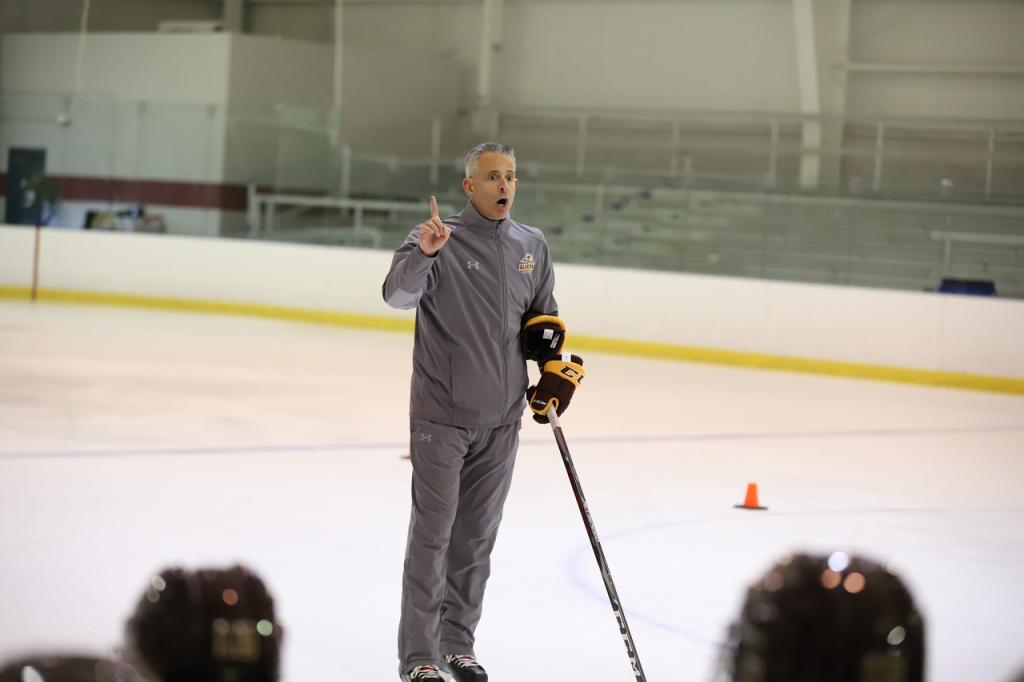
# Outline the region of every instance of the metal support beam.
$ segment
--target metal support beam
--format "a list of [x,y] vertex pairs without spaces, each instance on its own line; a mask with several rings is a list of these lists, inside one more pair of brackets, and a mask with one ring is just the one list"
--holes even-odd
[[882,187],[884,158],[885,152],[885,125],[881,121],[876,124],[876,133],[874,163],[873,181],[872,185],[874,193],[880,192]]
[[672,175],[678,174],[679,170],[679,155],[681,139],[681,125],[679,119],[677,118],[672,120],[672,128],[670,148],[670,161],[669,170]]
[[988,133],[988,139],[986,159],[985,188],[984,194],[986,198],[990,198],[992,191],[993,174],[995,154],[996,130],[994,126],[990,126]]
[[483,0],[480,30],[480,47],[478,65],[476,96],[477,107],[483,109],[490,109],[494,104],[493,97],[494,54],[501,49],[501,25],[503,9],[503,0]]
[[578,120],[577,141],[576,172],[577,177],[583,177],[586,165],[586,155],[588,140],[588,116],[585,114],[579,116]]
[[[813,0],[792,0],[795,30],[800,109],[803,114],[818,117],[821,113],[821,101],[819,93],[818,68]],[[817,151],[807,152],[808,149],[815,150],[820,149],[822,140],[821,126],[819,122],[808,121],[803,124],[802,145],[805,151],[801,156],[799,177],[801,187],[814,188],[818,186],[820,175],[820,157]]]
[[915,75],[970,76],[994,76],[1017,77],[1024,76],[1024,66],[1002,64],[981,65],[944,63],[926,64],[851,62],[845,60],[839,65],[842,70],[847,72],[909,74]]
[[332,108],[330,113],[329,130],[329,138],[332,148],[340,153],[339,185],[338,190],[342,197],[347,197],[350,191],[351,155],[351,149],[343,145],[342,134],[343,118],[343,0],[333,0],[333,49]]
[[770,138],[769,167],[766,179],[766,186],[773,189],[776,186],[778,177],[778,153],[780,133],[780,125],[778,120],[772,120],[770,126]]
[[80,96],[83,90],[84,68],[88,22],[90,13],[90,0],[83,0],[79,31],[77,52],[74,75],[75,81],[75,88],[74,93],[76,97]]
[[334,0],[333,21],[333,31],[334,63],[333,73],[333,107],[335,111],[340,113],[342,106],[343,60],[343,0]]
[[[845,142],[848,83],[848,72],[839,66],[850,58],[850,46],[851,0],[832,0],[828,7],[833,11],[829,21],[819,22],[819,63],[823,77],[822,108],[828,117],[824,125],[822,144],[827,149],[843,149]],[[842,190],[843,178],[843,159],[840,153],[822,159],[822,182],[827,186]],[[825,6],[819,2],[818,7]]]
[[478,69],[475,93],[474,109],[472,119],[472,128],[477,135],[493,135],[495,124],[496,104],[493,97],[494,64],[495,54],[502,49],[502,32],[504,0],[481,0],[481,11],[479,55],[477,62]]
[[222,21],[224,31],[234,33],[244,33],[244,20],[245,0],[224,0],[224,5]]
[[443,122],[441,114],[435,114],[432,120],[431,139],[431,160],[429,173],[429,177],[431,186],[436,188],[439,182],[439,174],[442,137],[442,126]]

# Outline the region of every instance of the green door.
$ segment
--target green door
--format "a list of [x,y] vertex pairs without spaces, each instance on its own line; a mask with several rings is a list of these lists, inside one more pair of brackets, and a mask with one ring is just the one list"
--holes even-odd
[[15,225],[36,225],[41,221],[44,201],[41,191],[44,185],[46,153],[46,149],[10,148],[8,156],[6,186],[5,223]]

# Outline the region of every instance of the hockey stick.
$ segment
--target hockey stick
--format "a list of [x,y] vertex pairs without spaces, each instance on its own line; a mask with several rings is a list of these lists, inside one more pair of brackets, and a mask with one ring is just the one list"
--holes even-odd
[[589,511],[556,410],[552,406],[547,413],[552,430],[559,449],[589,538],[596,558],[607,593],[629,656],[631,666],[637,682],[647,682],[620,601],[609,570],[608,565]]

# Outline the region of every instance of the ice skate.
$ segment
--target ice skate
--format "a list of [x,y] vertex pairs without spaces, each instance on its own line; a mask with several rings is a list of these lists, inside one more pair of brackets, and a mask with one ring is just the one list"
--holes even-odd
[[[402,674],[401,678],[403,682],[456,682],[450,675],[437,667],[432,665],[418,666],[407,672]],[[487,680],[486,676],[482,679]]]
[[445,655],[445,661],[458,682],[488,682],[488,676],[485,670],[473,656],[469,655]]

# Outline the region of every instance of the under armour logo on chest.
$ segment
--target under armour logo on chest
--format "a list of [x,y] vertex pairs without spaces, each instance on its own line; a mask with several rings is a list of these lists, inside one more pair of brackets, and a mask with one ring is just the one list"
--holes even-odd
[[480,270],[480,265],[479,261],[471,260],[467,260],[467,269],[471,269]]
[[420,433],[419,435],[421,443],[422,442],[432,442],[432,434],[428,433]]

